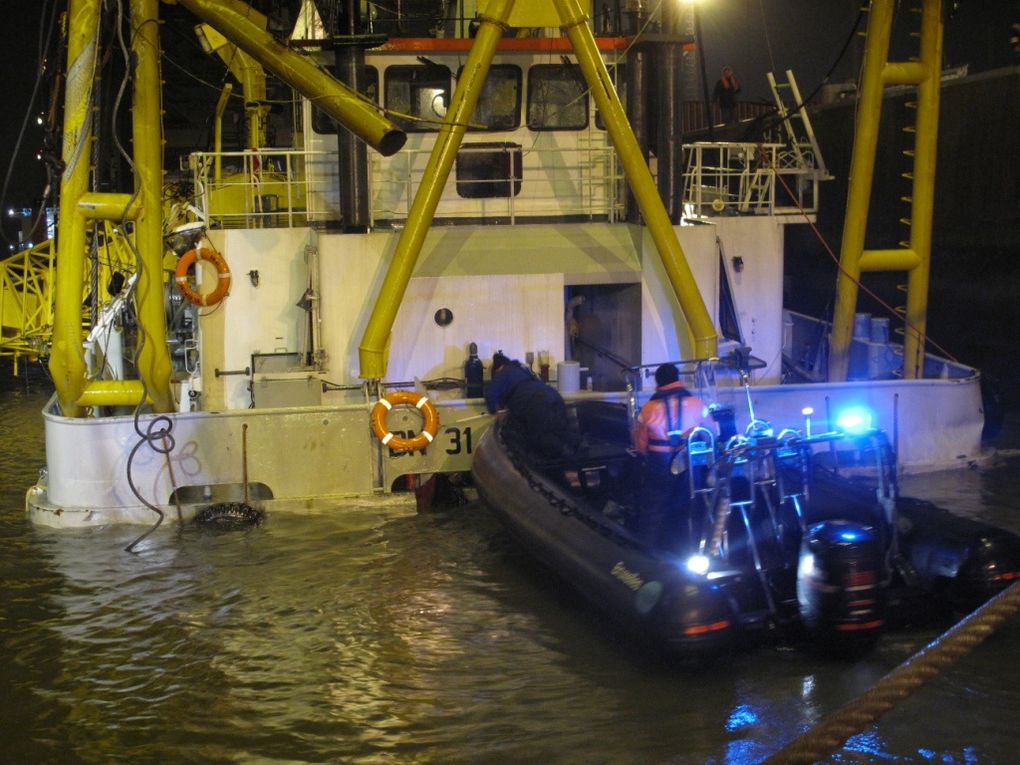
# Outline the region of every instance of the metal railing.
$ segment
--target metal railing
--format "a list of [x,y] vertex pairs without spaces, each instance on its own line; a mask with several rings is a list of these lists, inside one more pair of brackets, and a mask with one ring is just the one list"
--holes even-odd
[[[804,156],[801,162],[792,157],[784,145],[777,143],[699,142],[684,145],[687,161],[683,191],[685,217],[695,219],[729,214],[760,215],[813,214],[817,212],[819,182],[824,179],[824,172],[815,167],[810,156]],[[777,180],[781,175],[784,179],[777,190]]]
[[[603,143],[579,143],[568,147],[558,146],[549,148],[521,147],[507,151],[520,162],[506,161],[507,172],[476,177],[461,176],[454,170],[436,212],[436,218],[455,219],[496,219],[514,224],[519,218],[587,218],[615,221],[623,215],[623,175],[613,148]],[[406,218],[429,158],[430,147],[400,152],[395,161],[378,158],[373,164],[373,196],[372,217],[376,220],[402,220]],[[457,156],[467,158],[493,152],[491,148],[464,144]],[[471,188],[483,185],[500,191],[498,195],[471,198]]]
[[[603,140],[575,140],[570,146],[464,145],[457,154],[467,167],[472,156],[495,154],[494,169],[478,175],[454,169],[434,215],[441,220],[493,220],[512,224],[524,219],[582,219],[620,221],[624,213],[624,177],[614,149]],[[267,149],[255,151],[193,154],[188,158],[195,189],[195,203],[211,226],[226,228],[268,228],[326,224],[340,220],[339,163],[334,152]],[[683,145],[687,160],[683,193],[685,217],[695,219],[731,214],[750,215],[816,214],[819,182],[826,177],[809,152],[797,158],[781,143],[700,142]],[[424,145],[387,157],[372,155],[369,171],[371,225],[403,222],[406,218],[428,162],[431,146]],[[218,177],[215,171],[217,155],[225,168]]]
[[308,172],[311,167],[331,165],[335,170],[338,161],[335,153],[279,149],[262,149],[239,152],[194,153],[189,156],[188,163],[194,185],[195,204],[205,217],[209,226],[227,228],[287,228],[306,225],[311,220],[324,219],[328,211],[323,199],[334,179],[326,173]]
[[[617,221],[623,216],[624,178],[613,148],[603,143],[579,141],[568,147],[522,147],[508,144],[503,172],[458,176],[455,168],[434,216],[439,219],[498,220],[512,224],[523,218],[591,219]],[[257,151],[220,153],[223,173],[216,177],[216,153],[193,153],[188,159],[195,190],[195,204],[211,226],[226,228],[292,227],[340,220],[338,158],[333,152],[266,149]],[[371,225],[405,220],[428,161],[431,146],[401,151],[392,157],[373,156],[370,163]],[[457,156],[465,158],[493,152],[493,147],[464,145]],[[489,188],[491,196],[480,196],[471,189]]]

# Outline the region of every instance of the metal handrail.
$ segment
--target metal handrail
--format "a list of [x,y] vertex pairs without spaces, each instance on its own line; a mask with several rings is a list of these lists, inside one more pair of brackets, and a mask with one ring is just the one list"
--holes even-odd
[[[614,149],[606,143],[586,142],[571,148],[510,147],[516,158],[507,175],[458,180],[448,186],[436,210],[437,219],[497,219],[513,224],[520,219],[549,218],[590,218],[617,221],[623,217],[623,175]],[[291,227],[338,218],[337,184],[338,162],[336,152],[279,149],[261,149],[239,152],[195,152],[187,159],[195,190],[195,205],[212,225],[226,228]],[[407,218],[414,192],[423,177],[431,146],[403,150],[392,157],[372,156],[369,171],[372,194],[371,223],[399,222]],[[457,189],[481,183],[507,187],[506,196],[477,198],[460,197]],[[464,145],[458,153],[464,156],[492,151],[491,147]],[[219,159],[224,172],[218,181],[213,171]]]
[[[801,152],[799,158],[780,143],[722,142],[698,142],[682,146],[688,157],[683,193],[685,216],[690,219],[706,218],[726,214],[758,215],[813,214],[817,212],[819,182],[826,177],[823,169],[816,166],[814,155],[809,152]],[[777,196],[776,182],[779,176],[791,178],[783,186],[794,190],[797,198],[783,204]]]

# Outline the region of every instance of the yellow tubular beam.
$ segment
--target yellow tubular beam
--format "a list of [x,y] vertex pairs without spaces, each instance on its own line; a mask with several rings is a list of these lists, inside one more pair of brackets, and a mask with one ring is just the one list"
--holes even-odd
[[386,157],[394,154],[402,147],[406,139],[406,134],[381,115],[354,92],[320,69],[308,58],[292,50],[246,18],[251,11],[250,7],[236,0],[177,0],[180,4],[221,33],[240,48],[312,101],[318,107],[349,129]]
[[864,63],[855,127],[855,138],[851,161],[849,189],[843,230],[830,351],[828,380],[844,381],[847,376],[849,357],[861,270],[860,259],[863,252],[869,202],[871,193],[883,92],[883,76],[889,44],[893,12],[893,0],[872,0],[866,35]]
[[232,83],[226,83],[223,88],[217,103],[215,114],[214,133],[214,180],[217,186],[222,182],[222,117],[228,103],[233,87]]
[[887,62],[883,74],[883,83],[891,85],[916,85],[923,81],[926,75],[924,65],[920,62]]
[[[266,81],[264,69],[254,58],[241,50],[208,24],[202,24],[199,36],[205,50],[216,53],[241,85],[244,100],[248,134],[248,148],[262,148],[265,144],[265,118],[269,111],[269,107],[266,103]],[[248,19],[261,29],[265,29],[266,23],[265,17]]]
[[[62,157],[65,166],[60,185],[60,202],[70,210],[87,189],[91,157],[92,127],[91,95],[95,77],[100,0],[70,0],[68,15],[68,39]],[[86,235],[84,218],[78,214],[61,215],[58,225],[58,252],[51,356],[49,366],[62,412],[65,416],[78,417],[83,413],[76,403],[84,383],[86,368],[82,350],[81,297],[85,273]]]
[[911,270],[919,265],[921,261],[917,253],[909,249],[890,249],[888,250],[865,250],[862,254],[860,260],[861,271],[906,271]]
[[497,44],[503,33],[514,0],[494,0],[487,8],[489,15],[478,16],[480,25],[453,95],[450,105],[408,215],[407,223],[400,236],[395,251],[359,348],[360,376],[365,379],[383,379],[386,373],[388,340],[395,318],[462,140],[485,81]]
[[561,18],[562,28],[568,36],[595,101],[601,113],[630,185],[688,324],[695,358],[714,357],[717,353],[717,334],[672,225],[614,88],[582,9],[576,0],[552,0]]
[[[78,405],[82,407],[111,406],[137,406],[146,394],[145,388],[140,380],[97,380],[88,382],[78,400]],[[151,398],[146,398],[147,403],[153,403]]]
[[931,243],[940,98],[943,31],[943,21],[940,0],[925,0],[922,11],[920,61],[925,70],[925,76],[918,86],[917,136],[915,145],[910,238],[911,248],[919,257],[919,265],[909,272],[906,311],[906,331],[904,341],[904,377],[910,379],[923,377],[927,306],[930,273]]
[[135,241],[140,258],[136,297],[136,305],[141,332],[137,361],[138,374],[145,382],[156,412],[169,412],[175,409],[170,383],[171,366],[166,337],[162,264],[164,252],[162,233],[162,141],[159,60],[158,0],[131,0],[131,45],[136,64],[133,85],[133,150],[136,186],[142,209],[135,228]]
[[78,213],[88,218],[117,221],[126,220],[136,220],[141,213],[138,196],[129,194],[89,192],[82,195],[77,203]]

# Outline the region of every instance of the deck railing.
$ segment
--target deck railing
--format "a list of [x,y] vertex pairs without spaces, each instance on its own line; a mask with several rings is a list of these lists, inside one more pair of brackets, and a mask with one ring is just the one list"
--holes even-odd
[[[493,221],[510,224],[534,219],[619,221],[624,218],[625,180],[613,148],[601,141],[577,142],[571,145],[539,146],[510,143],[463,145],[435,214],[436,220]],[[194,153],[189,157],[197,206],[210,225],[225,228],[261,228],[327,225],[340,221],[340,170],[336,153],[282,149],[219,153],[223,171],[217,178],[215,153]],[[684,188],[685,218],[702,218],[725,214],[756,215],[814,214],[817,210],[818,186],[823,174],[809,162],[796,161],[781,143],[700,142],[684,145],[686,161]],[[429,145],[404,150],[390,158],[372,155],[369,163],[370,223],[373,227],[404,222],[429,159]]]
[[794,160],[782,143],[699,142],[683,146],[687,161],[683,191],[685,217],[693,219],[727,215],[770,215],[813,214],[817,212],[819,183],[825,175],[809,162]]
[[[458,164],[486,154],[501,153],[500,171],[476,175],[453,171],[435,215],[437,219],[494,220],[510,223],[535,218],[584,218],[615,221],[623,217],[623,177],[613,149],[607,145],[578,143],[570,147],[529,147],[506,143],[501,151],[489,145],[464,145],[458,154]],[[223,171],[218,178],[215,172],[217,154],[196,152],[188,158],[194,186],[194,203],[211,225],[226,228],[286,227],[332,223],[340,220],[338,157],[335,153],[278,149],[255,151],[219,153]],[[422,178],[431,147],[404,150],[389,158],[373,155],[370,161],[371,225],[397,223],[406,220],[415,191]]]

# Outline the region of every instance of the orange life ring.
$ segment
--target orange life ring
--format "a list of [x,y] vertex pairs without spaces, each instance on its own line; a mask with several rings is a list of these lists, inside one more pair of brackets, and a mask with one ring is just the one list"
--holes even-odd
[[[212,306],[221,301],[228,293],[231,282],[231,274],[228,266],[223,256],[215,250],[207,248],[197,248],[185,252],[180,258],[175,268],[175,280],[178,288],[184,297],[195,305],[204,306]],[[214,290],[206,294],[199,293],[191,287],[187,277],[187,270],[198,260],[205,260],[213,264],[218,273],[218,282]]]
[[[371,411],[371,426],[374,434],[383,444],[395,451],[412,451],[426,448],[434,439],[439,429],[439,418],[437,409],[427,396],[411,391],[396,391],[378,400]],[[387,428],[386,419],[389,412],[396,405],[410,405],[419,410],[424,418],[423,430],[416,436],[411,438],[397,437]]]

